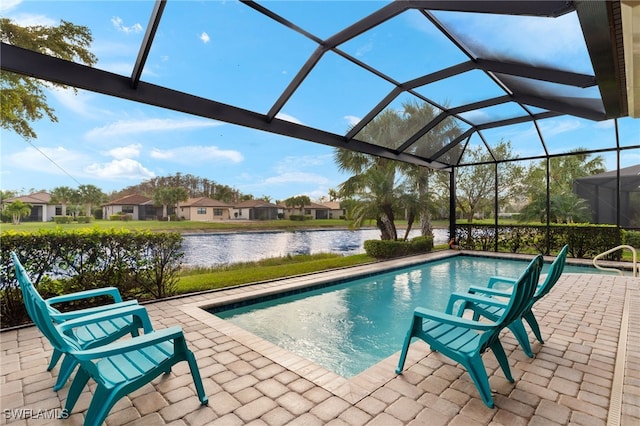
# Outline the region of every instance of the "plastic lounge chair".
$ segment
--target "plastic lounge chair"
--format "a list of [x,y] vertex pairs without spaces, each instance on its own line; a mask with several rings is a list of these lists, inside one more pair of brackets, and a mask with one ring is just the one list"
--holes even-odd
[[[563,272],[569,247],[565,244],[551,265],[544,281],[538,284],[534,295],[524,312],[522,316],[528,323],[537,339],[540,343],[544,343],[538,323],[532,311],[532,306],[552,289]],[[457,315],[461,317],[466,309],[472,310],[474,320],[484,317],[494,321],[501,316],[505,308],[504,306],[492,306],[467,300],[460,305]],[[497,290],[493,288],[498,283],[514,285],[515,279],[502,277],[491,277],[486,288],[473,286],[469,288],[469,293],[480,294],[490,297],[509,297],[511,290]],[[527,334],[521,319],[517,319],[509,327],[527,356],[532,357],[534,356]],[[466,296],[455,293],[449,301],[447,312],[451,313],[453,303],[457,300],[464,300]]]
[[[153,331],[146,310],[135,301],[123,302],[118,290],[114,287],[85,291],[56,297],[44,300],[34,286],[16,254],[12,251],[11,256],[13,261],[17,279],[21,289],[27,313],[36,326],[44,333],[42,325],[38,323],[38,318],[35,314],[35,300],[41,301],[46,308],[52,321],[59,324],[79,318],[85,318],[90,316],[93,320],[75,328],[71,331],[70,337],[74,339],[81,348],[86,349],[110,343],[126,335],[137,336],[141,327],[146,332]],[[64,302],[101,295],[111,295],[117,303],[62,313],[50,305],[57,303]],[[72,357],[65,356],[60,368],[59,374],[53,389],[56,391],[62,388],[71,375],[77,363]],[[50,371],[57,363],[63,353],[54,347],[52,357],[47,370]]]
[[[506,377],[510,382],[514,382],[504,349],[499,339],[499,334],[502,329],[520,317],[534,293],[543,261],[541,256],[536,256],[516,282],[503,315],[497,321],[476,321],[424,308],[416,308],[402,348],[396,373],[401,375],[412,338],[416,337],[428,343],[432,350],[439,352],[463,365],[469,373],[484,403],[490,408],[494,408],[488,377],[481,356],[489,347],[494,353]],[[477,295],[467,296],[488,305],[496,304],[497,300]]]
[[[143,335],[89,349],[82,348],[69,332],[78,327],[82,327],[105,318],[116,318],[134,309],[146,312],[142,306],[130,306],[67,321],[61,324],[54,324],[45,301],[38,297],[31,291],[26,291],[26,297],[35,321],[55,349],[78,362],[78,370],[69,389],[63,413],[70,414],[90,377],[98,384],[85,416],[85,425],[100,425],[118,400],[148,383],[161,374],[169,373],[173,365],[181,361],[187,361],[189,365],[199,399],[204,406],[209,403],[205,394],[195,357],[187,347],[181,327],[173,327],[158,331],[151,331]],[[150,323],[145,329],[150,328]]]

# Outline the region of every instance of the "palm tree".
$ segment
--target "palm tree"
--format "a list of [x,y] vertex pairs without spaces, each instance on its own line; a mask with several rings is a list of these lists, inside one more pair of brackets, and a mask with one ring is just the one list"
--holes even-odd
[[[604,172],[605,170],[603,157],[597,156],[590,158],[589,154],[581,153],[559,157],[554,157],[549,160],[549,200],[550,208],[548,213],[546,204],[547,168],[546,161],[542,161],[531,167],[525,180],[529,199],[529,203],[523,208],[520,216],[521,220],[539,220],[545,223],[547,214],[550,222],[585,222],[590,220],[590,211],[586,202],[573,193],[573,182],[579,178]],[[582,147],[573,151],[576,152],[585,151]]]
[[[394,211],[399,207],[399,192],[402,185],[396,182],[396,163],[391,160],[373,157],[351,151],[337,150],[336,156],[340,168],[352,170],[355,174],[340,185],[340,195],[345,198],[354,198],[356,202],[352,210],[351,215],[354,221],[352,226],[358,228],[368,219],[375,219],[377,226],[381,233],[381,240],[397,240],[397,234]],[[368,157],[369,163],[363,163],[363,156]]]
[[12,215],[12,223],[15,225],[19,224],[21,217],[31,215],[31,207],[30,205],[19,200],[18,200],[6,205],[5,210],[7,213]]
[[168,215],[168,207],[172,207],[176,209],[179,202],[187,201],[190,198],[187,190],[181,187],[164,187],[162,188],[156,188],[153,193],[153,201],[155,205],[161,205],[163,208],[163,217],[171,218]]
[[105,199],[105,195],[101,189],[93,185],[80,185],[78,188],[78,192],[80,197],[80,201],[85,204],[85,214],[87,217],[91,216],[92,209],[93,205],[99,204]]
[[74,200],[77,196],[77,191],[67,186],[55,187],[51,192],[51,201],[61,205],[61,215],[66,216],[67,205]]

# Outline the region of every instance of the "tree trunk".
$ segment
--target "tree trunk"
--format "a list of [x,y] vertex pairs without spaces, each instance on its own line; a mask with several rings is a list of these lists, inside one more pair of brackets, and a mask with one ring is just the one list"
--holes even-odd
[[421,235],[424,236],[428,236],[433,237],[433,229],[431,219],[431,214],[427,211],[425,210],[421,212],[420,217]]
[[415,213],[413,210],[409,210],[407,217],[407,228],[405,232],[403,240],[408,241],[408,237],[415,219]]

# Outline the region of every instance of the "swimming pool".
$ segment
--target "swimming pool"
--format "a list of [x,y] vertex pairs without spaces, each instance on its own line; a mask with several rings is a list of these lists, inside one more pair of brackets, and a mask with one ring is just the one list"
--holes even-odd
[[[529,262],[524,261],[468,256],[455,256],[365,277],[351,280],[320,288],[247,304],[243,306],[218,307],[213,311],[216,315],[281,347],[308,359],[325,368],[348,379],[400,350],[413,310],[417,305],[443,311],[452,292],[465,291],[470,285],[485,283],[491,275],[518,276]],[[567,265],[564,273],[599,273],[593,268]],[[549,268],[546,263],[543,273]]]

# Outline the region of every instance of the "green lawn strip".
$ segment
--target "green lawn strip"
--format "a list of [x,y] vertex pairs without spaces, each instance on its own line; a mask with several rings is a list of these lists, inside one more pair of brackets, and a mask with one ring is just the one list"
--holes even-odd
[[281,278],[332,269],[358,265],[375,261],[372,257],[362,254],[347,256],[328,254],[321,255],[285,257],[285,258],[266,259],[262,261],[238,264],[213,269],[185,271],[180,277],[177,292],[181,294],[214,289]]

